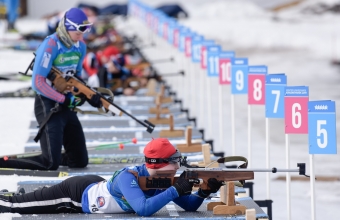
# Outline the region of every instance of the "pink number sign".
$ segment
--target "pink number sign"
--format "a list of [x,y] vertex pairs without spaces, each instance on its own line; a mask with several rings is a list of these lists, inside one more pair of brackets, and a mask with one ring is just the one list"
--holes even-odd
[[223,85],[224,84],[230,84],[231,82],[231,62],[230,58],[219,58],[219,84]]
[[308,104],[309,98],[307,97],[289,96],[285,96],[284,101],[285,105],[284,110],[285,108],[285,133],[288,134],[308,134]]
[[265,103],[265,74],[250,74],[249,72],[248,79],[248,104],[257,105],[264,105]]
[[202,69],[206,69],[207,67],[207,53],[206,46],[203,46],[202,44],[201,49],[201,67]]
[[185,56],[187,57],[191,57],[191,37],[187,37],[189,36],[185,37]]
[[168,38],[168,25],[165,21],[165,23],[163,23],[163,38],[166,39]]
[[177,48],[179,47],[179,30],[178,29],[174,29],[173,34],[174,35],[173,38],[174,39],[173,42],[174,47]]

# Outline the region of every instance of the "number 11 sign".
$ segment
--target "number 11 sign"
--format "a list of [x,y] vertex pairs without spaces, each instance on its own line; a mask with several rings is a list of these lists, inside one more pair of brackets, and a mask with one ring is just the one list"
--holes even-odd
[[308,108],[309,94],[309,90],[307,86],[287,86],[285,89],[285,127],[285,134],[308,134]]
[[309,145],[309,154],[337,154],[336,127],[335,101],[325,100],[322,101],[308,101],[308,108],[309,109],[308,116],[308,123]]

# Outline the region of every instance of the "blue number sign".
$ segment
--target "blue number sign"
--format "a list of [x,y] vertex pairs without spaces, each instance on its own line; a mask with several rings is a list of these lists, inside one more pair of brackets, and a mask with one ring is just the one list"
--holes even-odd
[[203,36],[199,35],[196,35],[192,37],[191,42],[191,54],[192,62],[196,63],[200,63],[201,56],[200,51],[201,53],[201,49],[202,41],[204,40]]
[[335,102],[328,100],[321,101],[308,101],[308,128],[309,150],[309,154],[337,154],[336,125],[336,121]]
[[287,78],[285,74],[269,74],[267,75],[266,76],[265,97],[265,114],[266,118],[284,118],[284,93],[285,87],[287,83]]
[[217,45],[212,45],[214,46],[208,46],[206,47],[207,53],[207,73],[209,77],[218,77],[219,75],[218,63],[219,61],[219,53],[221,49],[221,47]]
[[248,59],[246,58],[232,58],[231,61],[231,93],[234,94],[247,94],[248,92]]

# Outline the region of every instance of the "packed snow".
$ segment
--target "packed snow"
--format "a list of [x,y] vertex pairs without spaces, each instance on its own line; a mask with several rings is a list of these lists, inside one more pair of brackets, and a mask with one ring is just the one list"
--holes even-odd
[[[285,73],[288,78],[288,85],[304,85],[309,86],[310,100],[330,99],[335,101],[339,110],[340,96],[337,92],[340,79],[340,68],[331,65],[331,60],[340,58],[340,15],[329,13],[319,15],[302,13],[303,8],[317,4],[317,0],[306,0],[297,6],[278,12],[270,12],[249,1],[243,0],[189,0],[178,1],[189,14],[189,18],[180,22],[208,39],[212,39],[222,46],[224,50],[235,50],[237,57],[248,57],[250,65],[267,65],[270,73]],[[1,155],[5,154],[22,153],[29,134],[29,123],[33,116],[33,99],[29,98],[16,99],[12,98],[0,99],[0,142]],[[231,155],[230,140],[230,86],[223,86],[223,107],[224,111],[223,122],[223,139],[219,137],[219,127],[220,119],[218,111],[219,101],[217,96],[211,99],[214,130],[208,131],[208,137],[214,139],[216,151],[224,151],[227,155]],[[331,182],[316,181],[316,219],[338,219],[336,210],[340,205],[340,180]],[[253,131],[252,136],[252,168],[265,168],[265,119],[263,106],[254,106],[252,114]],[[311,219],[311,196],[310,183],[306,177],[307,181],[291,181],[291,204],[292,220]],[[270,138],[271,157],[270,164],[278,168],[285,168],[285,146],[284,121],[279,120],[270,120],[271,133]],[[247,96],[237,96],[235,108],[237,113],[236,118],[236,155],[247,156]],[[0,48],[0,74],[12,72],[24,71],[33,57],[32,52],[16,51]],[[271,175],[270,199],[274,200],[273,207],[273,219],[278,220],[287,219],[286,192],[285,181],[274,180],[279,176],[285,176],[284,172]],[[297,163],[307,163],[307,175],[309,171],[308,135],[290,135],[290,167],[295,168]],[[340,167],[340,155],[315,155],[315,170],[316,176],[335,177],[339,179]],[[142,22],[135,19],[122,20],[117,18],[117,28],[127,34],[137,34],[146,44],[151,41],[149,33]],[[20,32],[25,32],[46,30],[45,21],[28,18],[18,19],[17,26]],[[161,40],[156,40],[157,47],[143,50],[150,59],[166,58],[170,54],[175,54],[168,45]],[[264,173],[255,173],[254,200],[266,200],[266,177]],[[16,182],[26,180],[35,180],[42,179],[36,177],[0,176],[0,189],[16,190]],[[29,86],[30,82],[10,82],[0,81],[0,92],[10,91]],[[187,69],[178,58],[175,64],[156,64],[159,71],[164,73],[173,72],[183,68]],[[168,80],[172,85],[172,89],[183,95],[184,105],[190,109],[197,107],[188,105],[189,101],[184,93],[184,89],[176,86],[177,79],[173,78]],[[2,47],[11,36],[3,33],[5,25],[0,21],[0,32],[3,37],[0,41]],[[160,0],[144,0],[145,3],[154,6],[174,1]],[[212,94],[218,94],[217,79],[212,79]],[[19,214],[1,214],[0,219],[8,219]],[[199,117],[199,126],[207,129],[206,121]],[[191,96],[197,95],[202,88],[197,88],[191,91]],[[337,113],[337,134],[339,134],[340,119]],[[336,0],[328,0],[327,3],[334,4]],[[211,102],[203,97],[198,97],[204,101]],[[158,52],[168,50],[169,53]],[[204,75],[201,70],[198,74]]]

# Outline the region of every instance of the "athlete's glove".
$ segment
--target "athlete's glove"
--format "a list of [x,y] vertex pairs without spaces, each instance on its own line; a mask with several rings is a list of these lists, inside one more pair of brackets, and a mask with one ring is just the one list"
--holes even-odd
[[175,188],[179,196],[190,195],[192,190],[193,184],[193,182],[190,182],[189,179],[184,179],[183,176],[185,175],[185,171],[184,171],[177,180],[174,185]]
[[208,184],[207,184],[210,189],[208,190],[202,190],[201,187],[198,191],[198,194],[199,196],[204,198],[208,197],[211,193],[215,193],[219,190],[222,185],[224,185],[224,181],[219,181],[215,178],[209,178],[208,180]]
[[65,96],[65,101],[63,102],[63,106],[67,107],[71,109],[73,109],[77,106],[78,106],[82,105],[85,101],[85,100],[84,96],[74,96],[73,94],[69,93],[66,95]]
[[91,99],[89,99],[87,100],[90,105],[97,108],[101,108],[102,107],[102,103],[100,99],[101,98],[100,95],[96,94],[92,95]]

